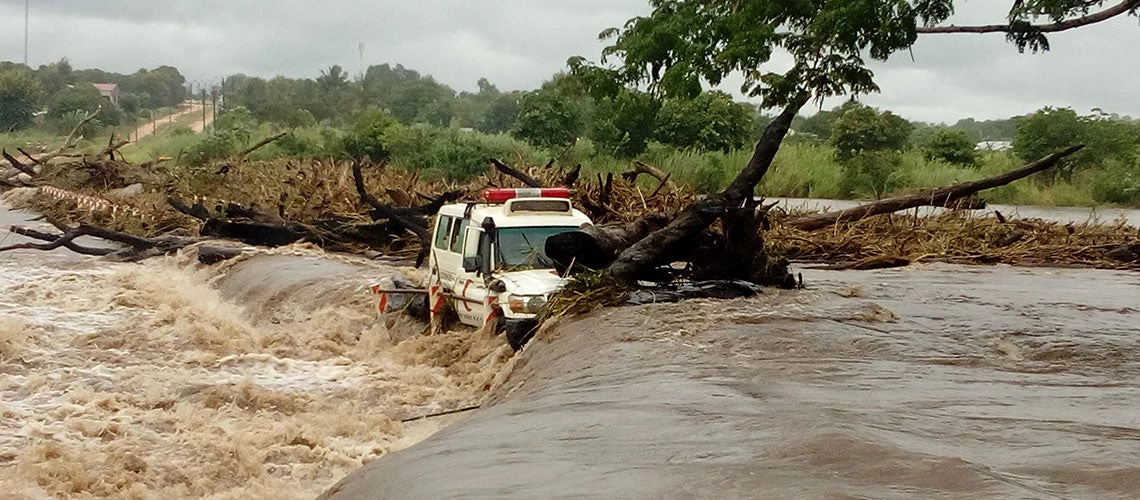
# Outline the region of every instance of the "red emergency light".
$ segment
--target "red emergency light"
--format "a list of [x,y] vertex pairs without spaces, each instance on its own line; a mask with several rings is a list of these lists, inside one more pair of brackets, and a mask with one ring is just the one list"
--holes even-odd
[[572,192],[567,188],[490,188],[483,190],[482,195],[483,199],[490,203],[502,203],[515,198],[569,198]]

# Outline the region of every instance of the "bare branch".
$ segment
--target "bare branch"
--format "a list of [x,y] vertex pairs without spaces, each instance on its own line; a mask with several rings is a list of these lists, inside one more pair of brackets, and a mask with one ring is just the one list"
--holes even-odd
[[287,135],[287,132],[283,132],[278,134],[268,137],[256,143],[250,147],[235,155],[239,163],[243,162],[248,155],[261,148],[269,144],[282,138]]
[[950,26],[920,27],[915,31],[920,34],[973,33],[1008,33],[1012,31],[1027,31],[1041,33],[1049,33],[1065,31],[1105,21],[1112,18],[1129,12],[1140,7],[1140,1],[1134,0],[1125,0],[1118,4],[1099,12],[1068,20],[1054,23],[1038,25],[1015,26],[1010,24],[1003,24],[968,26]]
[[497,159],[490,159],[490,162],[494,165],[497,170],[522,182],[532,188],[540,188],[544,187],[543,184],[526,173],[512,168]]
[[18,226],[12,226],[9,230],[13,233],[48,242],[44,244],[30,243],[23,243],[0,248],[0,252],[22,249],[32,249],[44,251],[50,251],[63,247],[80,254],[96,256],[103,256],[112,253],[116,249],[96,248],[86,247],[75,244],[73,240],[81,236],[88,235],[83,226],[66,231],[63,235],[54,235]]
[[29,167],[26,167],[15,158],[10,155],[6,150],[2,151],[2,155],[10,164],[14,168],[30,176],[34,177],[36,174],[34,170]]

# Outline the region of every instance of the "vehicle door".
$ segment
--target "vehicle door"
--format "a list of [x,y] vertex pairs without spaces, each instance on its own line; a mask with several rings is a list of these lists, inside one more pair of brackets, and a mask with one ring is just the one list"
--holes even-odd
[[462,322],[474,326],[482,326],[494,309],[486,287],[485,270],[493,268],[489,260],[491,257],[486,234],[481,228],[468,225],[464,226],[465,233],[462,239],[462,258],[463,262],[453,286],[453,295],[455,299],[455,308]]
[[437,220],[430,253],[432,278],[442,287],[445,292],[450,292],[458,278],[457,274],[462,265],[461,245],[453,248],[453,240],[459,225],[459,217],[440,215]]

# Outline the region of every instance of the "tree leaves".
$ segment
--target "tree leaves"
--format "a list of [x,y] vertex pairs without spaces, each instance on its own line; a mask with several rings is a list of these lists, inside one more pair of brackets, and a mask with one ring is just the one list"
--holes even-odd
[[[623,29],[603,31],[603,39],[615,40],[603,53],[605,57],[619,57],[622,61],[619,73],[628,85],[646,84],[654,92],[667,97],[692,97],[698,93],[702,82],[717,86],[731,73],[739,72],[746,78],[741,92],[763,98],[765,106],[782,106],[805,90],[818,99],[837,94],[878,90],[862,57],[884,59],[894,52],[909,47],[915,40],[916,18],[930,23],[945,20],[953,6],[948,0],[928,0],[917,3],[917,7],[904,0],[860,0],[817,2],[785,2],[674,0],[651,1],[654,11],[650,16],[631,19]],[[790,55],[794,62],[782,71],[767,69],[777,51]]]

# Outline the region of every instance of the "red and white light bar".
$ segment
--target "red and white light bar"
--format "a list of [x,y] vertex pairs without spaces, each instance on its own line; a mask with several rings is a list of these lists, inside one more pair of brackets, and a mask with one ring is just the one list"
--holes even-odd
[[490,188],[483,190],[482,195],[483,199],[490,203],[502,203],[515,198],[570,198],[571,193],[568,188]]

